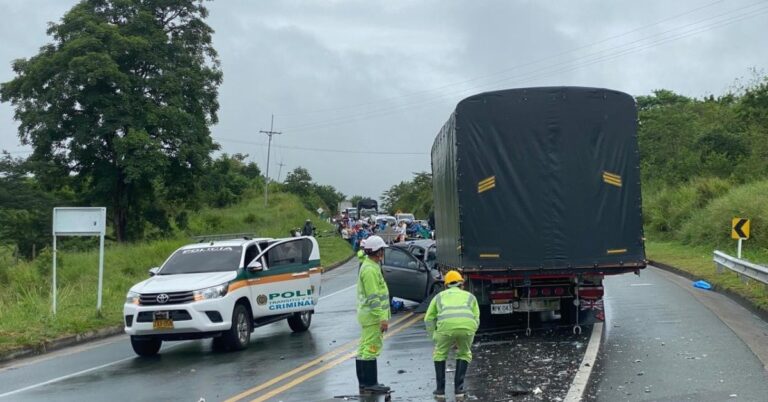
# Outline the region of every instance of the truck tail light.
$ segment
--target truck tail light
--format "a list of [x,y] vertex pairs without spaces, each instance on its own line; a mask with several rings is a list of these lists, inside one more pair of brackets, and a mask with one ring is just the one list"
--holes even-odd
[[600,286],[601,287],[579,287],[578,293],[580,298],[591,299],[602,299],[604,292],[604,288]]

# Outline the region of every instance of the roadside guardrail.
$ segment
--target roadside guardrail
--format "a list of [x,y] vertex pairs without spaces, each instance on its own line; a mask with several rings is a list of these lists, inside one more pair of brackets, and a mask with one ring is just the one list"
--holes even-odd
[[741,259],[729,255],[721,251],[715,250],[713,260],[715,262],[717,273],[722,273],[726,268],[737,273],[741,280],[745,283],[752,279],[768,285],[768,267],[760,265]]

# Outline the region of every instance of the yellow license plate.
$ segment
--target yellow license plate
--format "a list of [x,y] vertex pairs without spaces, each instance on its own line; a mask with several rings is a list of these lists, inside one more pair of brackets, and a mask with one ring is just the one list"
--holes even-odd
[[174,328],[172,319],[156,319],[154,320],[153,321],[153,329],[172,329]]

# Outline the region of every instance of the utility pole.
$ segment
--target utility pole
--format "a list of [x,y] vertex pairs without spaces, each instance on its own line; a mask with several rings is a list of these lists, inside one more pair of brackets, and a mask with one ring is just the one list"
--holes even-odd
[[286,165],[282,161],[278,164],[279,168],[278,178],[277,181],[280,182],[282,167]]
[[272,136],[278,134],[282,134],[282,132],[277,132],[273,131],[274,115],[272,114],[271,118],[270,131],[260,130],[260,134],[261,133],[267,134],[269,138],[268,143],[268,154],[266,170],[265,193],[265,208],[268,204],[268,195],[269,175],[269,171],[270,157]]

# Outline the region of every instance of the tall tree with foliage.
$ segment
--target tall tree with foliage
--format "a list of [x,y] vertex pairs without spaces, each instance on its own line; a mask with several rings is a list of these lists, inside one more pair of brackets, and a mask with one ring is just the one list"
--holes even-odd
[[432,174],[425,172],[414,173],[414,178],[409,181],[404,181],[391,187],[391,188],[383,193],[382,197],[384,209],[394,213],[399,210],[405,212],[411,212],[418,218],[425,219],[433,209]]
[[7,153],[3,153],[0,157],[0,223],[0,243],[13,244],[21,256],[28,259],[34,257],[37,251],[50,244],[51,236],[51,221],[52,209],[59,203],[66,203],[65,198],[48,192],[41,188],[35,177],[29,177],[27,164],[22,159],[14,159]]
[[12,64],[16,77],[0,86],[0,99],[13,105],[22,143],[34,147],[29,161],[51,162],[57,168],[34,172],[43,184],[54,186],[62,179],[72,175],[74,188],[88,204],[108,206],[117,240],[122,241],[140,237],[147,222],[166,228],[171,212],[193,198],[198,189],[197,181],[217,144],[211,140],[209,127],[217,122],[218,90],[222,77],[217,54],[211,43],[213,31],[204,21],[208,13],[201,0],[82,0],[64,15],[60,22],[51,25],[47,32],[54,39],[31,58],[17,60]]

